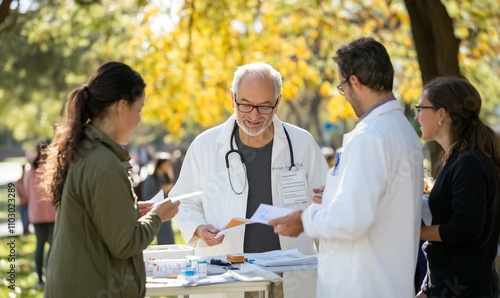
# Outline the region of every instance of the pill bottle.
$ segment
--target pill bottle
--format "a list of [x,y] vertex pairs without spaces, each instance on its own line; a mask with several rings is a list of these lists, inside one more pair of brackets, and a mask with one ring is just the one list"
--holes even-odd
[[207,275],[207,262],[205,258],[204,257],[200,257],[197,261],[197,274],[198,278],[205,278]]
[[200,256],[191,255],[190,255],[186,256],[188,267],[192,268],[195,272],[195,275],[197,270],[197,265],[199,257]]

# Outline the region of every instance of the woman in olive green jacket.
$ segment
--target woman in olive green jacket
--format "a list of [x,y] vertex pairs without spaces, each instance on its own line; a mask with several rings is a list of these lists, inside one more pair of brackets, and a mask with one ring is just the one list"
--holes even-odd
[[128,171],[129,154],[122,146],[127,144],[133,132],[141,120],[141,110],[144,104],[145,85],[140,75],[123,63],[111,62],[103,65],[95,72],[86,85],[73,91],[67,104],[64,123],[58,127],[53,141],[48,150],[45,178],[57,210],[52,252],[48,267],[45,297],[145,297],[145,271],[142,252],[153,240],[162,222],[172,218],[177,212],[179,202],[165,201],[154,207],[149,203],[137,204]]

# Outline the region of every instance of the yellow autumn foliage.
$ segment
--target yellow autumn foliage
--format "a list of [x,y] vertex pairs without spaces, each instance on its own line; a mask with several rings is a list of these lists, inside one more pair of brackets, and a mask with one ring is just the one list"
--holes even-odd
[[[314,114],[281,116],[286,122],[288,117],[317,117],[333,122],[357,118],[345,98],[339,95],[335,87],[338,83],[336,65],[332,59],[339,46],[355,38],[365,35],[373,36],[386,45],[395,66],[396,74],[394,90],[398,99],[409,105],[417,103],[421,90],[421,76],[411,34],[411,25],[404,3],[396,1],[375,0],[326,2],[309,0],[297,1],[221,1],[197,0],[196,2],[186,1],[177,14],[179,21],[169,32],[157,33],[147,25],[157,18],[162,18],[162,10],[152,4],[145,9],[143,21],[130,45],[136,53],[140,73],[144,74],[148,87],[148,103],[145,108],[144,119],[162,122],[174,138],[184,136],[187,129],[199,131],[220,123],[232,113],[229,90],[236,66],[255,61],[264,61],[272,64],[283,76],[283,105],[287,102],[306,108],[312,106],[311,100],[321,100],[317,110],[306,111]],[[459,59],[468,67],[480,57],[498,50],[498,32],[490,27],[487,34],[479,35],[477,44],[462,50]],[[456,26],[457,38],[469,38],[472,32],[465,21]],[[461,9],[449,0],[445,0],[451,15],[459,14]],[[475,18],[481,13],[471,5],[469,9]],[[492,37],[497,47],[492,49]],[[306,119],[303,123],[314,123]]]

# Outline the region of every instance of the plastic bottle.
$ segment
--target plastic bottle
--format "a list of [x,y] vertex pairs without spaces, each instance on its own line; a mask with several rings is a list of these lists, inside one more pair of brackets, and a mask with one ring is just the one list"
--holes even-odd
[[198,278],[203,278],[207,277],[207,262],[205,258],[204,257],[200,257],[197,261],[197,274]]
[[190,255],[186,256],[186,257],[188,265],[187,266],[192,268],[195,272],[196,275],[197,269],[197,265],[199,258],[199,256],[191,255]]

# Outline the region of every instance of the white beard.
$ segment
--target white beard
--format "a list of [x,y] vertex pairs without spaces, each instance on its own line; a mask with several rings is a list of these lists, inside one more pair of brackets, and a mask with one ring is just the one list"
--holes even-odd
[[247,127],[244,125],[244,121],[240,122],[238,119],[238,117],[236,117],[236,120],[239,127],[248,135],[253,137],[261,135],[270,125],[272,122],[272,118],[270,118],[269,122],[264,124],[260,129],[252,131]]

